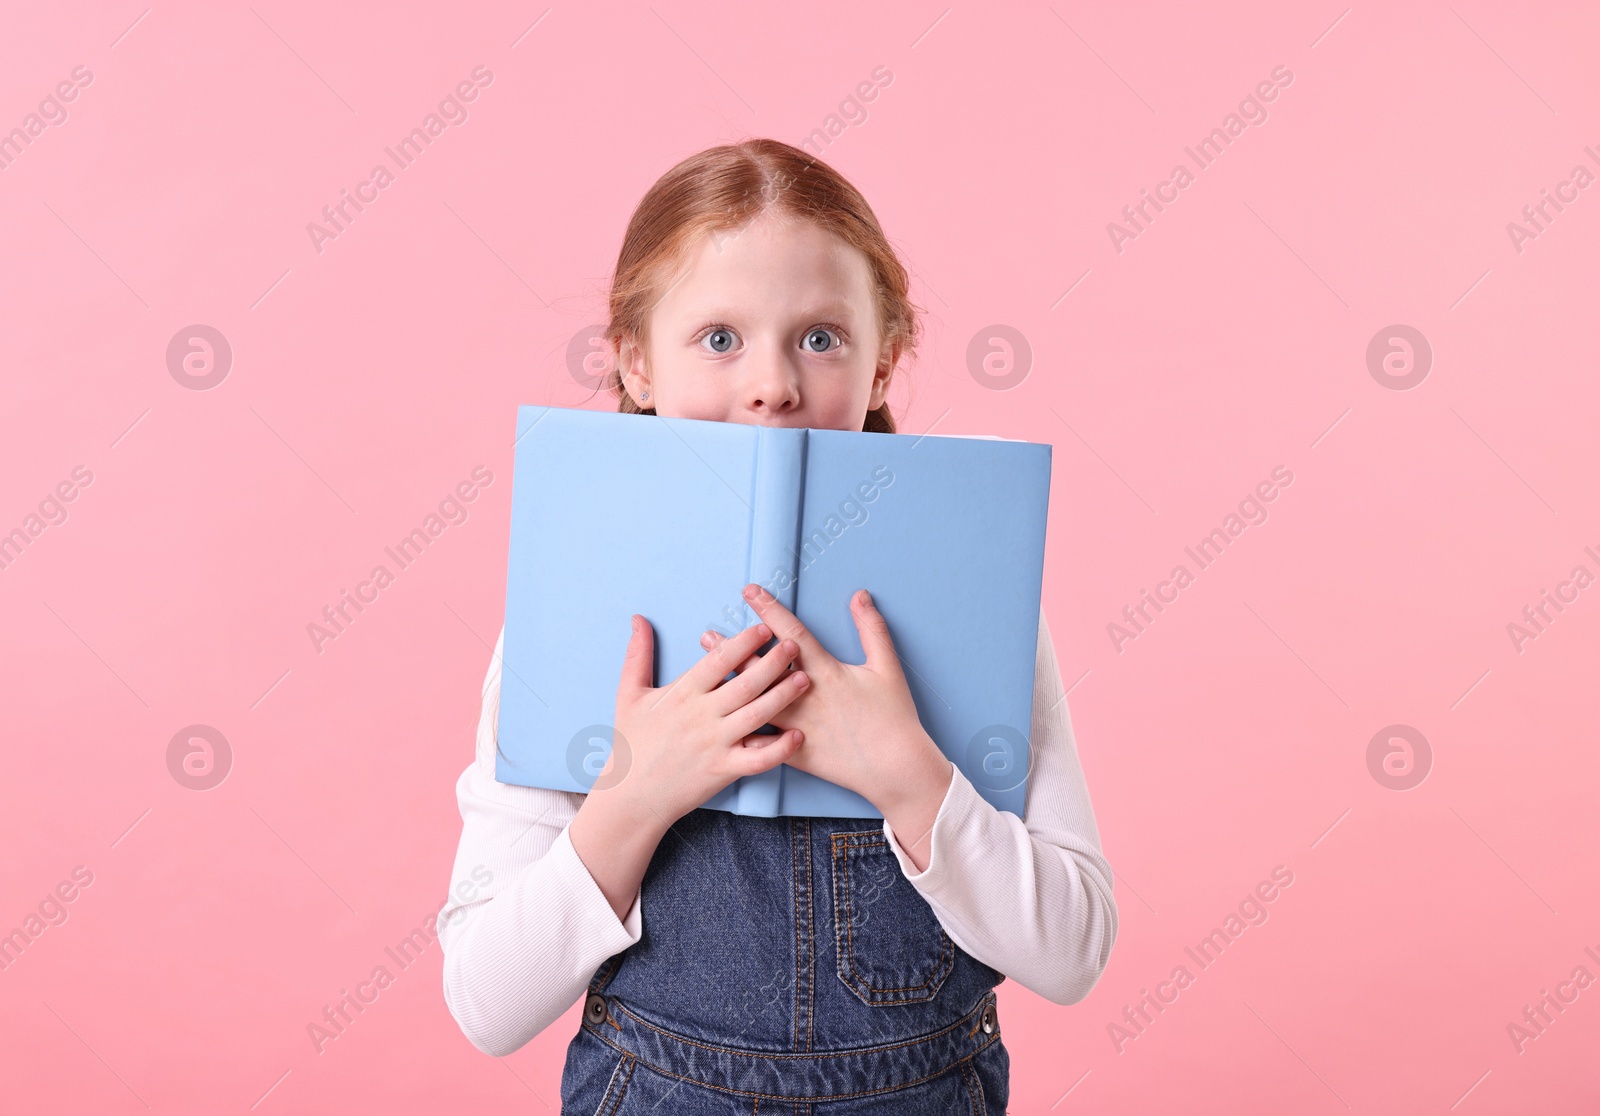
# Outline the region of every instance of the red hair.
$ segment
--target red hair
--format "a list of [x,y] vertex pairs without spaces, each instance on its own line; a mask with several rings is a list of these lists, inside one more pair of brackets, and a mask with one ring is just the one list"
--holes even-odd
[[[870,268],[882,350],[878,365],[914,352],[921,333],[918,308],[908,299],[909,275],[887,239],[865,198],[837,171],[802,150],[777,140],[759,138],[703,150],[672,167],[652,185],[633,212],[622,244],[609,297],[610,320],[604,336],[619,356],[626,341],[648,355],[650,314],[691,245],[704,235],[736,230],[768,212],[806,220],[834,234],[864,255]],[[894,433],[895,425],[887,402],[866,415],[863,431]],[[618,396],[620,412],[654,414],[654,408],[640,408],[619,380],[608,387]]]

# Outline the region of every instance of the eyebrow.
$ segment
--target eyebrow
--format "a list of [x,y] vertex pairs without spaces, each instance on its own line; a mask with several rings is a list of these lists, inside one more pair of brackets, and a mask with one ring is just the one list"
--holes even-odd
[[[802,308],[798,315],[804,318],[814,318],[833,317],[842,318],[851,316],[854,311],[847,303],[830,303],[817,307]],[[739,312],[723,307],[715,307],[707,309],[690,310],[690,317],[710,319],[730,318],[738,316]]]

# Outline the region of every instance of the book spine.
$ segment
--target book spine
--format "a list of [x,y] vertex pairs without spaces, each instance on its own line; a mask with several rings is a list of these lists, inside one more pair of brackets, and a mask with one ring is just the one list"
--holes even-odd
[[[755,468],[752,492],[749,555],[746,583],[753,582],[765,587],[782,605],[794,611],[797,598],[795,542],[798,536],[802,502],[807,431],[803,428],[756,427]],[[739,779],[738,814],[768,817],[778,817],[782,806],[784,764],[765,772]],[[746,625],[757,623],[760,617],[746,604]],[[771,726],[762,726],[769,731],[777,731]]]

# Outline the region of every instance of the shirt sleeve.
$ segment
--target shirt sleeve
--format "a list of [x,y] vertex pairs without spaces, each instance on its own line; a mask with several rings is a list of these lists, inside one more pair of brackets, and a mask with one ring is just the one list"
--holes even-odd
[[904,873],[931,906],[948,935],[968,953],[1054,1003],[1072,1005],[1088,995],[1107,965],[1119,926],[1111,869],[1101,850],[1097,826],[1077,753],[1063,686],[1048,629],[1041,608],[1030,741],[1031,765],[1025,799],[1026,821],[990,805],[957,767],[933,825],[927,868],[919,872],[901,846],[886,818],[883,829]]
[[640,940],[642,916],[638,891],[625,919],[620,920],[572,846],[567,828],[586,796],[580,793],[508,785],[495,781],[496,739],[504,632],[502,628],[485,682],[474,759],[455,783],[463,827],[451,879],[450,898],[440,914],[439,937],[444,951],[443,980],[446,1003],[465,1036],[482,1052],[501,1057],[516,1051],[560,1016],[584,993],[600,963]]

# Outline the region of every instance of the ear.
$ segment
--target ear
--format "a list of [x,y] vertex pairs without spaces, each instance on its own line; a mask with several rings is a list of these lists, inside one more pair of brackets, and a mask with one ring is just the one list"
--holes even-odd
[[900,359],[901,351],[900,346],[894,346],[885,353],[874,373],[867,410],[870,412],[879,409],[884,403],[892,377]]
[[651,389],[642,352],[632,340],[625,339],[619,343],[617,361],[622,384],[637,406],[644,410],[653,405],[648,401],[641,401],[640,397],[643,392]]

